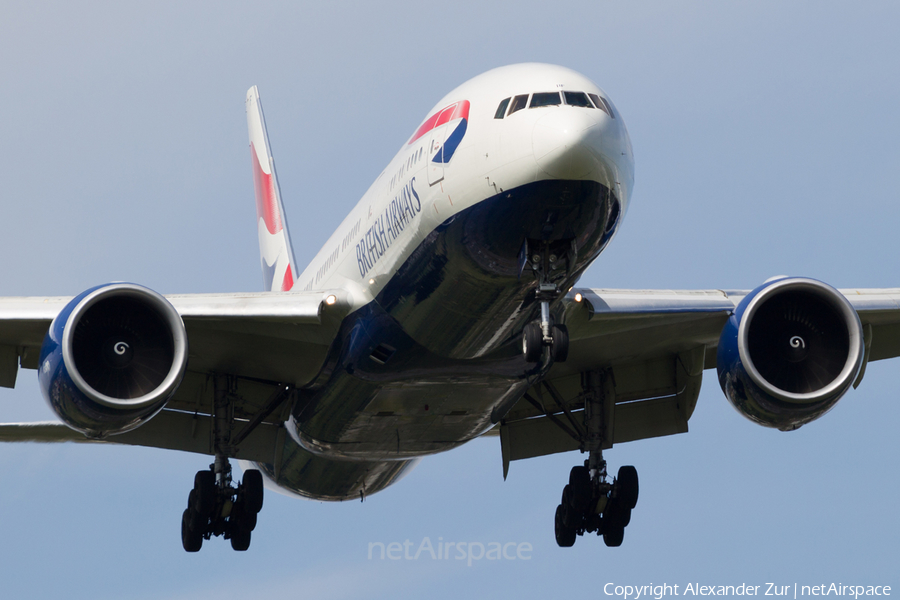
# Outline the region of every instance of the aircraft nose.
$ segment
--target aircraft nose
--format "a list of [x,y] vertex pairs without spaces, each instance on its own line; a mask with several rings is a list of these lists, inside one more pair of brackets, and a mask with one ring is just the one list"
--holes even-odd
[[533,132],[533,151],[535,159],[542,170],[552,177],[563,179],[584,179],[601,167],[599,149],[602,126],[594,113],[600,113],[599,110],[592,111],[566,107],[549,109],[548,113],[536,121]]

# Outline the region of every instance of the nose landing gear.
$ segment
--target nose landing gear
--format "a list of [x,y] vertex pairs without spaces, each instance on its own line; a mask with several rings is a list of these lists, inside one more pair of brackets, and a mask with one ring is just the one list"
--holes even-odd
[[557,284],[552,281],[554,274],[558,275],[561,270],[567,275],[574,256],[574,242],[570,243],[563,253],[546,242],[539,244],[540,250],[529,257],[529,244],[527,239],[522,249],[532,270],[539,279],[539,284],[536,296],[541,308],[541,320],[527,324],[523,331],[522,342],[522,350],[526,361],[530,363],[540,362],[544,347],[550,348],[550,357],[555,362],[564,362],[568,354],[568,331],[564,324],[552,324],[550,312],[550,303],[558,298],[561,292]]

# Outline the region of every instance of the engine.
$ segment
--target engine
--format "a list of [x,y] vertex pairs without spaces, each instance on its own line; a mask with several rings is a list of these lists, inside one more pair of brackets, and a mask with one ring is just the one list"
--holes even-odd
[[805,278],[783,278],[767,282],[754,290],[743,299],[724,327],[719,340],[717,359],[718,378],[724,393],[741,414],[759,424],[784,430],[793,430],[823,415],[847,392],[860,370],[864,356],[864,339],[858,315],[845,297],[832,287],[819,281]]
[[55,412],[67,425],[93,438],[132,430],[148,420],[163,408],[182,380],[187,360],[187,338],[182,318],[163,296],[144,287],[127,283],[117,283],[92,288],[74,298],[54,319],[42,345],[39,367],[39,378],[43,394]]

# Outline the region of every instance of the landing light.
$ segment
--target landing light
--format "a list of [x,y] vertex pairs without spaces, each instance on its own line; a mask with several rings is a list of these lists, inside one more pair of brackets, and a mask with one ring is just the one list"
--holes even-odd
[[574,298],[575,302],[579,302],[578,303],[582,302],[583,298],[582,294],[577,292]]
[[335,304],[337,300],[336,296],[332,294],[333,295],[328,295],[325,300],[326,305],[330,306]]
[[370,278],[368,282],[370,285],[374,285],[375,281],[373,278]]

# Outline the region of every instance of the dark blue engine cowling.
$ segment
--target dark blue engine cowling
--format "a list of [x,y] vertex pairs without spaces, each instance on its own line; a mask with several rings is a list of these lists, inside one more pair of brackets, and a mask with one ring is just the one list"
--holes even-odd
[[98,437],[125,432],[136,428],[161,410],[180,384],[187,363],[187,339],[183,322],[179,314],[163,296],[142,286],[126,283],[117,283],[92,288],[75,297],[54,319],[42,345],[39,368],[39,378],[43,394],[56,414],[69,426],[91,437]]
[[842,294],[827,284],[809,278],[786,278],[768,281],[754,290],[743,299],[724,327],[718,344],[717,365],[719,381],[724,393],[741,414],[759,424],[784,430],[792,430],[819,417],[832,408],[854,382],[864,358],[863,333],[857,313]]

